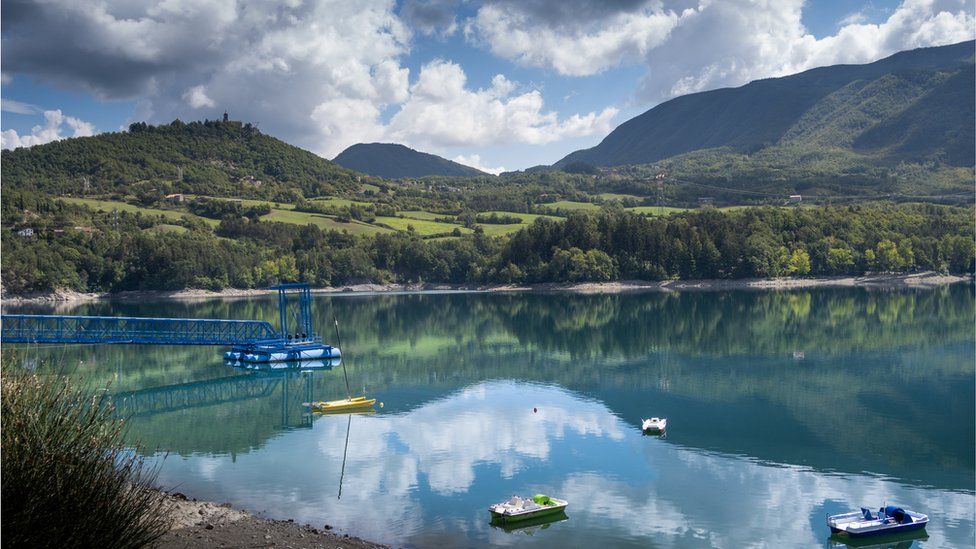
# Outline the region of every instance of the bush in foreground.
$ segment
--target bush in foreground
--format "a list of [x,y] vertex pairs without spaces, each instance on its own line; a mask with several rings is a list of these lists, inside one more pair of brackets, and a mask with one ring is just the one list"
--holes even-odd
[[38,375],[13,366],[9,357],[4,357],[0,405],[0,440],[3,457],[1,462],[3,511],[1,520],[4,547],[142,547],[154,541],[169,529],[170,522],[161,493],[148,487],[155,478],[155,470],[146,470],[141,459],[122,446],[123,422],[114,418],[112,406],[102,397],[89,397],[69,385],[65,378],[55,375]]

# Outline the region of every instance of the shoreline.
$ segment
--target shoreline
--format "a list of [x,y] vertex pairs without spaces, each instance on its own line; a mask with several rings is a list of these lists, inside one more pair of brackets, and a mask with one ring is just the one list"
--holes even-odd
[[[647,281],[631,280],[609,282],[541,283],[522,285],[481,285],[437,283],[379,284],[364,283],[332,287],[312,288],[312,292],[318,294],[374,294],[463,293],[542,292],[567,292],[584,294],[659,291],[669,292],[688,291],[769,290],[786,290],[816,288],[868,287],[879,288],[929,288],[975,280],[972,275],[942,275],[929,271],[920,273],[802,278],[763,278]],[[227,289],[220,291],[185,289],[177,291],[160,291],[150,290],[109,293],[85,293],[63,290],[15,296],[4,296],[0,301],[3,305],[57,303],[76,303],[94,301],[178,300],[185,301],[257,297],[275,295],[275,290],[257,289]]]
[[260,547],[281,546],[304,548],[380,549],[387,546],[338,532],[330,525],[326,524],[319,527],[298,523],[291,519],[285,520],[270,519],[257,516],[245,510],[236,509],[229,503],[219,504],[188,497],[182,493],[161,491],[166,498],[166,509],[173,521],[171,529],[151,546],[162,549],[172,548],[187,549],[221,547]]

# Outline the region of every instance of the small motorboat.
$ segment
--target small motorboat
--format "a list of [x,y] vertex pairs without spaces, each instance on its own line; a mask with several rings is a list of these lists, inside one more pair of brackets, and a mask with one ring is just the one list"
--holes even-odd
[[558,523],[569,520],[564,510],[552,514],[548,514],[515,522],[504,522],[498,519],[492,519],[490,523],[490,527],[502,530],[510,534],[515,534],[531,536],[541,531],[549,528]]
[[492,505],[488,508],[493,520],[503,524],[534,519],[547,515],[560,513],[564,511],[568,505],[567,501],[541,494],[537,494],[531,498],[522,498],[518,496],[513,496],[508,501]]
[[368,399],[364,396],[330,401],[324,401],[308,403],[312,411],[322,413],[344,412],[355,411],[362,411],[371,409],[377,399]]
[[827,517],[827,523],[832,533],[846,535],[852,538],[914,531],[924,529],[928,521],[927,515],[907,510],[894,506],[887,506],[879,509],[876,515],[868,509],[863,507],[858,511]]
[[642,419],[642,430],[646,433],[662,433],[665,431],[667,423],[667,418],[661,418],[653,417],[649,419]]

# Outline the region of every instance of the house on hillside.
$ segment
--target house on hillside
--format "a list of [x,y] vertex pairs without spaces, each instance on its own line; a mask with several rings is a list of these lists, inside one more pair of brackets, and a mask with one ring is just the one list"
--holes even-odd
[[798,194],[794,194],[796,195],[790,195],[789,198],[788,202],[791,204],[798,204],[802,202],[802,196]]
[[250,185],[256,187],[260,187],[263,182],[252,175],[247,175],[239,179],[241,183]]
[[176,193],[174,194],[170,194],[165,196],[165,200],[176,203],[184,203],[185,199],[184,195],[180,193]]

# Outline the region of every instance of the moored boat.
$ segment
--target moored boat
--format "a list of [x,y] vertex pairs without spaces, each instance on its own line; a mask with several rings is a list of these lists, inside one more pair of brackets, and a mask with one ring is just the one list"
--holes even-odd
[[309,404],[314,412],[325,413],[353,411],[361,411],[371,409],[377,399],[368,399],[364,396],[330,401],[313,402]]
[[642,430],[646,433],[662,433],[666,430],[667,422],[667,418],[661,418],[653,417],[649,419],[642,419]]
[[864,507],[857,511],[827,517],[827,524],[832,533],[856,537],[860,537],[909,532],[924,529],[928,521],[927,515],[893,506],[887,506],[879,509],[876,514]]
[[488,508],[493,520],[503,524],[508,523],[524,521],[563,512],[568,505],[567,501],[541,494],[537,494],[531,498],[522,498],[518,496],[513,496],[508,501],[492,505]]

